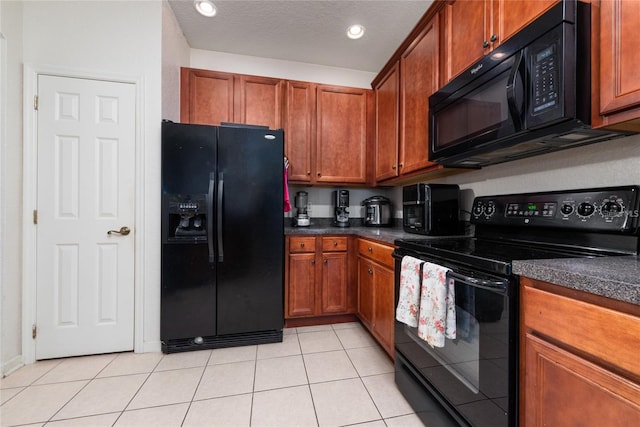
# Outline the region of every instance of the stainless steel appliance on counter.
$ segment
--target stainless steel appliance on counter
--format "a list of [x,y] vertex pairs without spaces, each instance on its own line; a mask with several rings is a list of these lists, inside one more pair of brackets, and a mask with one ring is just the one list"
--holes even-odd
[[478,167],[512,160],[570,147],[598,142],[629,134],[612,130],[591,129],[591,5],[573,0],[566,0],[560,2],[439,90],[429,98],[429,117],[430,122],[429,159],[443,165],[462,167]]
[[162,122],[161,317],[160,334],[163,352],[167,353],[191,350],[282,341],[284,276],[283,169],[283,131],[264,128],[228,125],[219,127]]
[[458,235],[461,228],[459,218],[459,186],[451,184],[433,184],[419,183],[403,187],[403,230],[410,233],[438,236],[439,235]]
[[390,200],[383,196],[371,196],[361,202],[362,206],[364,206],[364,210],[363,225],[373,227],[384,227],[393,225],[392,205]]
[[308,193],[305,191],[299,191],[296,195],[294,201],[294,205],[297,209],[297,213],[293,219],[293,226],[298,227],[308,227],[310,224],[310,218],[308,214]]
[[349,227],[349,210],[348,212],[349,204],[349,190],[334,190],[332,193],[332,202],[334,206],[334,215],[332,225],[338,227]]
[[403,239],[395,241],[396,302],[399,298],[403,257],[408,256],[449,269],[445,278],[452,283],[455,295],[455,339],[445,339],[443,347],[432,347],[419,337],[415,328],[396,320],[395,326],[396,384],[427,426],[513,427],[518,425],[519,321],[519,278],[512,273],[512,261],[519,260],[637,255],[640,241],[637,214],[640,207],[640,186],[619,187],[478,197],[474,199],[470,222],[475,225],[475,237],[432,239]]

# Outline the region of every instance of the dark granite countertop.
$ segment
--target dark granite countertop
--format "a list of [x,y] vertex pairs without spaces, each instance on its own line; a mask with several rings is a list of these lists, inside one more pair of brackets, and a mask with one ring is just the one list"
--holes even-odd
[[396,224],[391,227],[368,227],[360,226],[360,219],[353,219],[349,227],[336,227],[331,225],[331,219],[327,218],[315,218],[311,220],[311,225],[307,227],[293,227],[288,220],[285,226],[285,235],[355,235],[359,237],[367,238],[384,243],[393,245],[396,239],[437,239],[443,237],[420,235],[421,234],[406,233],[403,229],[401,224]]
[[544,260],[518,261],[513,261],[513,272],[519,275],[556,284],[577,290],[583,291],[617,300],[640,305],[640,256],[621,256],[620,257],[576,258]]

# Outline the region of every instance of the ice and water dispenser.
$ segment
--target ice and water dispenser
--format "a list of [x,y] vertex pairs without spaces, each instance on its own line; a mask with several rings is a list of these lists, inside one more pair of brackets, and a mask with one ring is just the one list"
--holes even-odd
[[165,208],[167,225],[164,229],[167,235],[163,237],[165,242],[172,242],[176,243],[183,242],[206,241],[208,225],[207,220],[207,205],[206,195],[195,195],[191,196],[175,195],[165,195]]

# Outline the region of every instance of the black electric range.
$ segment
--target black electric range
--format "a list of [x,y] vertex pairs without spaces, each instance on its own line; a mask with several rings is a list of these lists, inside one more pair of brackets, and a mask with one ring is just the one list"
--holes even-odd
[[602,188],[478,197],[474,199],[470,220],[475,228],[474,237],[433,239],[403,239],[395,241],[396,277],[396,299],[398,295],[403,256],[409,256],[448,268],[447,278],[455,283],[458,337],[446,340],[443,348],[431,347],[418,337],[417,329],[395,321],[396,381],[401,391],[428,426],[480,426],[495,427],[518,426],[518,313],[519,277],[512,272],[512,261],[519,260],[637,255],[639,250],[640,185]]

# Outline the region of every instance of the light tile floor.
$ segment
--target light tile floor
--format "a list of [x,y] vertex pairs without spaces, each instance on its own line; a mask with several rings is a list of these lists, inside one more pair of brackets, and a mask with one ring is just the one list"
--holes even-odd
[[0,381],[0,426],[59,426],[297,426],[329,426],[406,427],[423,425],[395,386],[392,362],[358,322],[322,326],[285,329],[283,343],[189,352],[166,355],[159,353],[122,353],[42,361],[23,367]]

